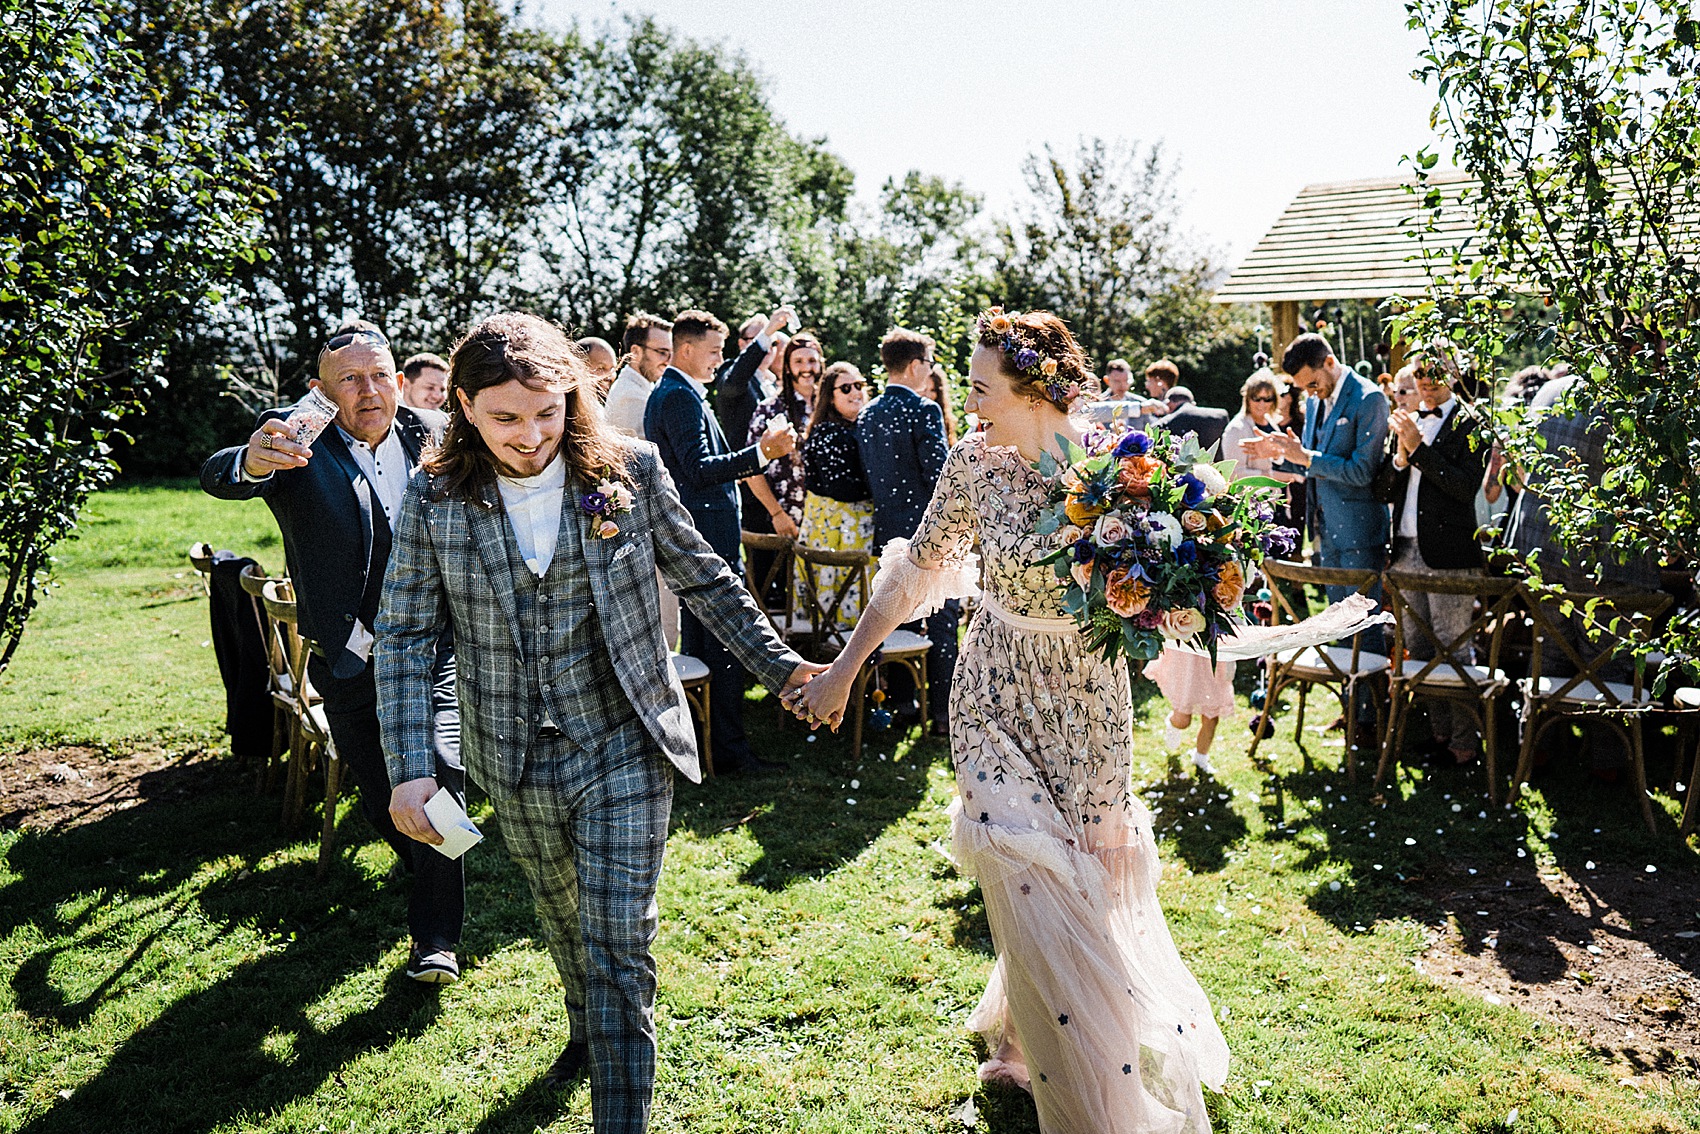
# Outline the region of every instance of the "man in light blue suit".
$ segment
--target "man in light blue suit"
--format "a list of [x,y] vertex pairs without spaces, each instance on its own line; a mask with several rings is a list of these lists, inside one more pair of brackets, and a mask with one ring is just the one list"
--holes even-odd
[[[1289,432],[1244,443],[1247,456],[1288,461],[1305,469],[1308,517],[1318,566],[1385,571],[1390,526],[1388,506],[1377,498],[1373,482],[1384,457],[1389,417],[1388,399],[1374,382],[1338,362],[1324,336],[1310,332],[1296,337],[1282,355],[1282,368],[1296,387],[1308,393],[1303,438]],[[1386,652],[1379,627],[1365,632],[1364,649]],[[1329,601],[1340,601],[1352,592],[1352,587],[1327,587]],[[1358,705],[1359,719],[1367,715],[1368,702]]]

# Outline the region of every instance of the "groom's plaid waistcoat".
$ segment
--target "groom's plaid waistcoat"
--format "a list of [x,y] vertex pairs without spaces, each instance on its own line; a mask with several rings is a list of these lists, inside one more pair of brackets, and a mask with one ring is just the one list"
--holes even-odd
[[[382,739],[393,784],[434,774],[429,674],[437,635],[446,624],[455,630],[463,760],[474,780],[498,801],[512,796],[545,713],[533,685],[544,655],[525,641],[514,561],[509,552],[509,524],[494,485],[472,500],[436,499],[423,471],[410,484],[397,522],[373,651]],[[801,660],[781,642],[736,575],[696,531],[652,445],[622,438],[631,451],[628,466],[635,505],[616,519],[620,534],[610,539],[592,538],[573,483],[564,492],[562,525],[576,525],[572,544],[561,540],[553,563],[577,576],[589,598],[576,617],[596,621],[618,689],[609,689],[606,677],[548,663],[552,684],[563,683],[561,706],[582,706],[590,683],[625,701],[659,749],[694,783],[702,777],[689,710],[671,664],[660,624],[656,568],[677,596],[734,652],[740,663],[772,690],[778,690]],[[570,737],[590,728],[610,735],[621,721],[580,719],[554,721]]]

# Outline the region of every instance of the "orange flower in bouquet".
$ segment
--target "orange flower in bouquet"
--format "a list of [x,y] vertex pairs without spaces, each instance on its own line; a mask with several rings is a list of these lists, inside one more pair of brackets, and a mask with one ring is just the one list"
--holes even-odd
[[1122,488],[1135,496],[1150,497],[1150,486],[1153,479],[1161,477],[1165,469],[1162,461],[1148,454],[1125,457],[1120,460],[1121,471],[1118,478],[1119,483]]
[[1132,574],[1129,570],[1119,568],[1110,572],[1106,581],[1105,592],[1106,604],[1116,614],[1125,618],[1133,617],[1144,611],[1150,603],[1151,591],[1147,583]]
[[1212,589],[1213,596],[1223,609],[1231,611],[1236,609],[1243,598],[1246,582],[1244,570],[1236,560],[1229,560],[1219,565],[1217,579]]

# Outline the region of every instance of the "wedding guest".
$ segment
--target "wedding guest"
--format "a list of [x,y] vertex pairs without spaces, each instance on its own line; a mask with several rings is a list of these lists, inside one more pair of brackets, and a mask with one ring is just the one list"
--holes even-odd
[[407,357],[402,366],[403,380],[401,398],[402,404],[414,409],[441,410],[446,398],[449,364],[438,355],[431,353],[419,353]]
[[[1286,461],[1277,461],[1273,466],[1276,470],[1290,475],[1291,479],[1287,487],[1285,508],[1278,513],[1279,522],[1296,530],[1302,543],[1306,529],[1306,488],[1303,470],[1298,466]],[[1277,405],[1276,422],[1278,432],[1302,437],[1305,423],[1302,393],[1295,390],[1289,382],[1282,381]]]
[[1523,368],[1517,372],[1509,379],[1504,394],[1504,403],[1508,406],[1527,407],[1545,384],[1552,380],[1552,373],[1546,368],[1536,365]]
[[[856,420],[856,437],[874,503],[872,550],[879,555],[892,540],[912,536],[931,497],[953,441],[949,431],[952,415],[945,399],[942,372],[934,362],[935,344],[928,335],[896,328],[881,341],[881,362],[887,374],[887,390],[864,407]],[[934,735],[947,736],[949,695],[956,665],[961,604],[952,599],[925,620],[924,632],[932,645],[928,654],[929,714]],[[888,690],[894,712],[901,719],[920,712],[912,677],[900,666],[892,672]],[[923,632],[922,624],[909,624],[911,632]]]
[[1243,442],[1279,432],[1275,414],[1284,384],[1266,366],[1250,376],[1241,388],[1242,408],[1227,424],[1221,438],[1220,458],[1236,460],[1235,477],[1258,475],[1289,481],[1296,479],[1295,474],[1276,472],[1274,458],[1249,456],[1243,449]]
[[[818,378],[823,370],[823,352],[817,339],[811,334],[801,333],[787,343],[780,367],[779,393],[756,408],[748,428],[747,443],[756,443],[774,421],[786,420],[799,437],[807,433]],[[745,519],[746,530],[769,530],[793,539],[797,538],[804,515],[805,472],[802,452],[796,449],[768,463],[761,477],[746,482],[764,509],[768,526],[758,526],[760,518],[753,514]],[[765,577],[765,566],[756,567],[757,578]]]
[[1215,776],[1209,755],[1220,721],[1235,716],[1234,677],[1237,666],[1233,660],[1213,661],[1208,657],[1166,645],[1146,671],[1172,707],[1165,723],[1165,748],[1173,752],[1186,745],[1185,735],[1195,716],[1199,718],[1199,731],[1192,746],[1191,761],[1201,776]]
[[935,362],[930,371],[931,381],[924,393],[931,400],[940,407],[943,421],[947,448],[953,446],[957,442],[958,432],[956,418],[949,395],[950,385],[947,373],[943,367]]
[[[847,362],[836,362],[827,367],[817,387],[815,402],[802,446],[806,483],[804,518],[799,539],[802,544],[822,550],[872,552],[874,545],[874,502],[858,447],[855,423],[866,398],[866,383],[858,368]],[[839,606],[838,616],[843,625],[853,625],[865,599],[858,586],[852,586]],[[816,567],[816,585],[823,602],[835,594],[843,568]]]
[[628,318],[622,338],[625,363],[607,393],[604,410],[605,419],[620,433],[641,439],[644,435],[644,415],[648,400],[672,356],[671,336],[672,324],[666,320],[648,313],[638,313]]
[[[698,531],[736,573],[741,563],[740,504],[736,482],[757,475],[768,462],[791,451],[797,442],[788,421],[775,421],[757,443],[734,451],[707,400],[708,385],[722,356],[727,326],[707,312],[690,310],[680,313],[672,323],[672,360],[648,402],[644,420],[646,438],[655,444]],[[680,613],[681,651],[702,661],[710,670],[710,714],[714,768],[718,774],[746,774],[782,770],[783,764],[762,760],[752,753],[741,721],[745,674],[728,648],[713,634],[697,614],[687,609]]]
[[1420,403],[1415,376],[1414,367],[1407,366],[1400,370],[1387,385],[1387,392],[1393,409],[1413,413],[1418,411]]
[[1159,416],[1168,411],[1168,392],[1180,382],[1180,375],[1178,366],[1170,360],[1162,359],[1148,365],[1144,372],[1144,386],[1149,399],[1154,403],[1163,403],[1160,407],[1153,407],[1149,412]]
[[615,379],[618,365],[618,359],[612,346],[604,339],[593,335],[578,339],[575,345],[583,354],[587,367],[595,381],[595,387],[598,398],[605,402],[611,386]]
[[1159,419],[1163,427],[1176,437],[1191,433],[1195,435],[1200,446],[1207,450],[1219,443],[1227,427],[1229,416],[1225,410],[1198,406],[1189,388],[1176,385],[1167,392],[1167,413]]
[[1131,395],[1132,371],[1130,363],[1126,359],[1116,358],[1106,364],[1102,378],[1105,388],[1104,397],[1088,406],[1089,417],[1095,423],[1121,430],[1142,428],[1152,417],[1167,412],[1167,404],[1159,405],[1150,399]]
[[[792,692],[816,669],[785,647],[725,562],[695,532],[651,446],[623,437],[605,424],[581,358],[561,331],[534,316],[495,314],[475,327],[454,351],[455,413],[448,433],[406,495],[396,533],[394,562],[385,582],[376,655],[384,745],[396,785],[389,805],[399,827],[422,844],[443,842],[422,808],[438,789],[430,753],[430,703],[424,692],[437,635],[453,629],[462,644],[467,766],[489,799],[508,852],[525,877],[564,991],[569,1040],[538,1086],[559,1091],[588,1070],[592,1127],[600,1134],[640,1134],[648,1128],[657,1055],[655,1022],[657,899],[676,775],[699,781],[701,769],[683,690],[670,667],[647,586],[657,569],[775,694]],[[607,480],[616,483],[612,536],[601,537],[578,490]],[[687,312],[677,322],[690,330],[707,318]],[[701,357],[685,363],[711,376]]]
[[[1597,525],[1579,543],[1555,539],[1545,497],[1554,490],[1545,464],[1519,471],[1522,487],[1508,525],[1506,545],[1521,561],[1538,567],[1542,580],[1572,590],[1616,595],[1650,593],[1660,590],[1661,581],[1657,555],[1649,551],[1620,557],[1613,540],[1615,524],[1610,512],[1599,512]],[[1581,463],[1596,484],[1606,471],[1605,451],[1611,437],[1611,421],[1571,395],[1588,393],[1585,387],[1578,391],[1579,377],[1568,372],[1545,382],[1531,399],[1531,412],[1543,413],[1537,427],[1548,455],[1562,464]],[[1592,727],[1589,748],[1593,774],[1604,781],[1616,781],[1629,760],[1618,731],[1609,727]],[[1593,660],[1601,648],[1588,634],[1585,611],[1567,615],[1553,599],[1542,603],[1548,618],[1584,660]],[[1542,676],[1572,676],[1575,668],[1557,644],[1543,651]],[[1634,659],[1622,655],[1603,665],[1597,675],[1602,680],[1629,683]],[[1563,730],[1548,730],[1542,747],[1536,749],[1535,766],[1543,766],[1553,753],[1544,746]]]
[[[729,438],[741,439],[746,436],[750,419],[757,405],[777,394],[777,386],[768,387],[769,372],[765,368],[774,351],[775,335],[796,316],[790,308],[781,306],[768,316],[752,316],[740,330],[738,355],[717,365],[712,386],[713,408]],[[746,508],[753,508],[753,502],[746,500]]]
[[[1312,332],[1299,335],[1284,350],[1281,366],[1295,387],[1308,393],[1302,439],[1290,430],[1243,443],[1248,456],[1277,458],[1302,468],[1306,477],[1306,515],[1314,540],[1316,565],[1381,572],[1385,569],[1389,531],[1389,509],[1374,491],[1374,481],[1385,451],[1389,410],[1386,397],[1373,382],[1340,364],[1325,336]],[[1362,685],[1355,719],[1360,727],[1374,718],[1367,685]],[[1378,627],[1365,631],[1364,648],[1383,654],[1385,638]],[[1330,602],[1342,601],[1355,589],[1344,585],[1325,588]]]
[[[1393,505],[1393,571],[1435,578],[1466,578],[1482,574],[1483,558],[1476,536],[1476,498],[1483,482],[1488,450],[1484,421],[1456,395],[1446,359],[1432,359],[1404,366],[1395,378],[1395,384],[1411,383],[1417,391],[1420,407],[1414,412],[1401,407],[1392,411],[1388,425],[1396,446],[1377,474],[1376,489],[1383,500]],[[1428,714],[1432,736],[1428,754],[1462,765],[1478,758],[1479,733],[1474,714],[1463,702],[1447,699],[1443,707]],[[1476,597],[1407,590],[1405,596],[1414,612],[1429,625],[1443,642],[1455,641],[1473,620]],[[1424,634],[1408,634],[1404,644],[1410,657],[1420,661],[1434,658],[1434,645]],[[1463,664],[1475,664],[1474,648],[1467,646],[1453,658]]]
[[[452,983],[461,973],[455,953],[464,922],[463,864],[428,849],[399,832],[387,809],[392,788],[380,739],[378,695],[371,658],[381,590],[408,479],[446,424],[443,413],[396,404],[406,378],[396,369],[388,340],[373,323],[355,320],[338,328],[321,348],[311,385],[337,405],[336,419],[308,448],[295,443],[284,421],[291,410],[267,410],[244,445],[223,449],[204,462],[200,484],[211,496],[232,500],[263,499],[276,518],[297,603],[298,628],[308,643],[307,673],[322,702],[339,758],[358,786],[362,812],[413,878],[407,906],[411,943],[405,973],[421,983]],[[423,703],[418,753],[422,768],[465,804],[452,636],[426,643],[417,694]]]

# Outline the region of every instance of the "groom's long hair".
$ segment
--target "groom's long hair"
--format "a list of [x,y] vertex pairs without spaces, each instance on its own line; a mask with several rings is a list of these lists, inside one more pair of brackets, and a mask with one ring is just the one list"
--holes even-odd
[[595,380],[578,349],[559,328],[538,317],[520,313],[502,313],[482,320],[456,345],[451,356],[448,395],[449,422],[441,442],[424,457],[423,466],[432,479],[434,498],[470,500],[484,497],[500,471],[494,456],[461,407],[458,391],[473,401],[479,391],[518,380],[532,390],[564,393],[565,403],[560,451],[570,474],[583,484],[594,484],[608,475],[623,479],[629,450],[604,420],[595,391]]

